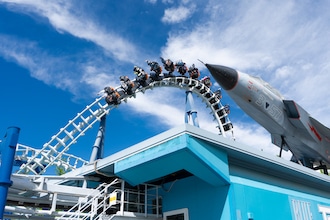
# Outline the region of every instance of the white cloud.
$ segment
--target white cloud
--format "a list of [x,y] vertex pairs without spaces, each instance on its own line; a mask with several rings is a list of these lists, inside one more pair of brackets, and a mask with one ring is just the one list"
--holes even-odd
[[184,97],[176,90],[169,88],[153,88],[155,89],[145,91],[145,94],[139,93],[136,96],[136,98],[132,98],[128,100],[127,105],[133,110],[139,114],[139,116],[147,116],[151,115],[157,118],[157,120],[153,120],[159,124],[165,125],[170,128],[170,127],[174,127],[180,125],[184,122]]
[[[270,134],[265,129],[260,126],[256,124],[250,123],[249,124],[245,123],[236,123],[234,126],[234,132],[236,137],[236,141],[243,143],[258,150],[266,152],[274,156],[278,156],[280,152],[280,148],[274,145],[270,142]],[[290,152],[282,150],[282,157],[287,160],[290,160],[292,155]]]
[[[181,125],[185,122],[185,107],[186,95],[185,91],[177,88],[157,87],[150,90],[146,90],[144,94],[138,93],[135,98],[128,99],[127,104],[126,104],[130,110],[129,112],[135,112],[134,115],[138,114],[138,117],[144,117],[150,119],[150,115],[157,118],[157,120],[153,120],[153,124],[161,124],[165,125],[169,128],[172,128]],[[207,108],[206,104],[202,100],[202,99],[195,95],[193,95],[194,99],[194,108],[197,112],[198,119],[200,127],[211,132],[218,134],[219,132],[216,121],[211,113],[211,109]]]
[[174,2],[174,0],[162,0],[162,3],[167,4],[173,4]]
[[[321,45],[329,40],[323,35],[329,31],[319,28],[325,26],[325,21],[321,25],[319,19],[311,20],[310,16],[306,16],[305,8],[298,10],[296,5],[290,2],[286,4],[272,3],[274,4],[266,3],[261,4],[258,0],[258,4],[254,2],[242,3],[235,7],[236,12],[230,11],[231,15],[229,19],[225,21],[222,18],[227,16],[221,13],[210,20],[201,21],[204,25],[197,26],[184,32],[172,32],[169,37],[167,44],[163,50],[163,54],[180,58],[188,56],[186,59],[188,63],[200,58],[212,62],[220,62],[227,65],[233,66],[242,70],[251,68],[260,70],[271,69],[282,66],[282,64],[292,60],[301,61],[303,55],[310,57],[321,51],[325,51]],[[295,13],[291,12],[295,8]]]
[[107,30],[95,23],[87,14],[82,11],[77,10],[76,5],[73,5],[71,1],[55,0],[57,1],[27,0],[5,0],[1,1],[10,3],[9,6],[12,10],[17,10],[23,13],[34,13],[48,19],[51,25],[60,32],[67,32],[74,36],[91,41],[103,48],[115,58],[121,61],[131,61],[133,62],[139,60],[138,55],[138,49],[132,43],[115,33],[115,31]]
[[145,0],[145,2],[153,4],[156,4],[157,2],[157,0]]
[[80,80],[80,84],[81,83],[88,85],[93,88],[92,90],[92,94],[94,95],[106,86],[110,86],[117,87],[119,83],[117,78],[115,74],[113,74],[105,73],[103,68],[98,68],[94,65],[90,65],[92,66],[86,66],[84,71]]
[[32,56],[32,54],[39,55],[37,56],[43,57],[46,55],[37,49],[36,43],[27,41],[20,40],[16,39],[11,36],[4,35],[0,35],[0,52],[1,56],[8,60],[13,61],[30,70],[33,77],[42,81],[46,83],[46,84],[50,84],[51,76],[46,69],[50,67],[49,64],[53,62],[48,59],[44,59],[39,61],[35,60],[35,56]]
[[38,43],[15,38],[14,36],[0,35],[0,55],[9,61],[14,62],[25,68],[30,72],[31,76],[49,85],[53,85],[62,90],[68,91],[74,95],[74,98],[79,98],[84,97],[82,94],[88,99],[95,96],[98,91],[108,85],[115,85],[119,84],[117,77],[117,74],[113,74],[106,72],[112,69],[96,58],[89,62],[79,63],[71,62],[65,57],[55,57],[47,53],[38,47]]
[[186,20],[187,19],[191,16],[193,15],[195,9],[195,5],[191,5],[190,7],[184,6],[180,6],[176,8],[169,8],[164,11],[164,15],[161,20],[165,23],[171,23],[169,24],[179,23]]

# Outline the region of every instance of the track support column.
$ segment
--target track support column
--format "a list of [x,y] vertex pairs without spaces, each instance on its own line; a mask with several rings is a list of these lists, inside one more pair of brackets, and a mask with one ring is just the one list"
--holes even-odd
[[191,91],[186,91],[186,110],[185,119],[185,123],[189,123],[189,121],[192,121],[192,124],[197,127],[199,127],[199,122],[197,116],[197,111],[195,109],[194,102],[193,98],[192,93]]
[[106,123],[106,115],[104,115],[101,119],[100,123],[99,128],[96,139],[95,140],[90,158],[89,163],[93,163],[95,160],[103,158],[103,154],[104,148],[103,150],[104,144],[105,131]]
[[0,220],[2,220],[6,203],[8,191],[8,188],[12,185],[12,181],[10,179],[12,171],[14,158],[16,150],[16,145],[17,145],[20,128],[16,127],[9,127],[1,143],[0,148],[1,152],[0,179]]

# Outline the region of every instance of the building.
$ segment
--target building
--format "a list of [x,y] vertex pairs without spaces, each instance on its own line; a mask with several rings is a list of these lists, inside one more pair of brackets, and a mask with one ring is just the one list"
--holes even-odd
[[[75,171],[85,176],[101,175],[111,177],[117,177],[126,183],[124,187],[139,189],[142,185],[155,186],[152,190],[157,195],[152,202],[155,207],[148,211],[146,205],[141,212],[133,205],[131,211],[127,208],[121,212],[117,211],[117,219],[123,219],[123,216],[133,216],[139,219],[149,219],[154,215],[154,219],[172,220],[198,220],[202,219],[215,220],[235,219],[236,220],[279,219],[283,220],[287,219],[302,220],[316,219],[325,220],[330,219],[330,177],[300,165],[266,153],[191,125],[186,124],[177,128],[172,129],[135,145],[108,157],[98,161],[97,164],[89,165]],[[120,203],[120,197],[114,197],[118,203]],[[144,217],[139,218],[138,212]]]

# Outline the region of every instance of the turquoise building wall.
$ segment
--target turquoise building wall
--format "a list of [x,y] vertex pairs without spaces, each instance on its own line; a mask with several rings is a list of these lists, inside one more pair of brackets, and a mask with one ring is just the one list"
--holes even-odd
[[[189,214],[189,220],[206,219],[212,220],[213,219],[221,219],[228,193],[229,185],[225,186],[217,187],[213,186],[198,178],[194,176],[180,180],[164,185],[163,189],[161,193],[163,204],[163,212],[184,208],[188,208]],[[168,192],[164,190],[169,190]]]
[[175,181],[164,185],[161,191],[164,212],[184,208],[188,208],[189,220],[198,220],[202,219],[213,220],[226,220],[230,219],[237,220],[255,220],[259,219],[266,220],[326,220],[330,219],[330,213],[326,213],[324,218],[323,213],[319,210],[319,206],[324,207],[330,207],[330,200],[326,198],[263,183],[257,182],[244,178],[232,176],[232,181],[230,185],[226,186],[213,186],[194,176]]
[[114,170],[116,175],[133,185],[141,184],[145,182],[150,183],[157,181],[178,171],[183,170],[189,172],[191,176],[162,184],[159,194],[162,198],[162,212],[168,212],[188,208],[189,220],[292,220],[330,220],[330,177],[294,163],[275,156],[269,155],[238,143],[204,131],[200,129],[187,126],[184,131],[170,132],[168,136],[146,145],[142,143],[144,150],[140,149],[115,162]]

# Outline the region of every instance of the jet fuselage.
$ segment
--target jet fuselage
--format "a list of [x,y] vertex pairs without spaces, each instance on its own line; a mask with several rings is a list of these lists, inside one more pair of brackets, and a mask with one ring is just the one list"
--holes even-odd
[[310,117],[308,113],[301,107],[293,101],[284,99],[280,93],[260,78],[249,75],[224,66],[207,64],[206,65],[214,78],[242,110],[267,130],[271,133],[272,143],[276,145],[292,152],[296,160],[303,161],[304,165],[311,167],[314,162],[323,161],[330,164],[330,141],[327,135],[322,134],[320,130],[328,132],[330,130],[314,119]]

